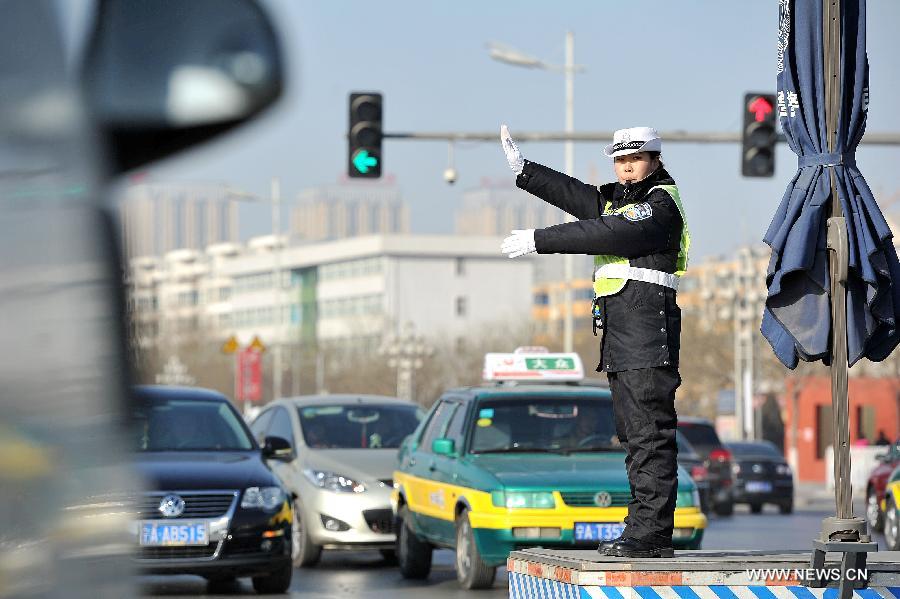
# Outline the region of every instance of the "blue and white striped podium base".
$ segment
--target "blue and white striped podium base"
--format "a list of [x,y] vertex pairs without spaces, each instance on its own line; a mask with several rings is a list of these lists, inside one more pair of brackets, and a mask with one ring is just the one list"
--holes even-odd
[[[800,586],[720,586],[716,585],[694,586],[648,586],[626,587],[600,586],[583,586],[544,579],[513,573],[509,573],[509,589],[510,599],[775,599],[838,599],[838,590],[833,588],[811,588]],[[854,591],[854,599],[900,599],[900,587],[875,587]]]
[[[838,599],[838,588],[811,588],[803,585],[795,573],[809,568],[809,552],[713,551],[678,551],[674,559],[652,559],[630,560],[600,556],[594,551],[564,551],[541,549],[529,549],[511,553],[507,566],[509,577],[509,594],[511,599]],[[900,599],[900,552],[876,552],[868,555],[866,588],[854,590],[854,599]],[[832,570],[840,567],[837,559],[828,559],[824,568]],[[769,576],[759,576],[764,571]]]

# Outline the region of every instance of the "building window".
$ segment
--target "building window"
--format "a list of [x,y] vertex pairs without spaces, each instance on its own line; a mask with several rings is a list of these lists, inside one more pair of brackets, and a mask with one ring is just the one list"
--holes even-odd
[[456,276],[462,276],[466,274],[465,270],[465,260],[461,257],[457,257],[455,263],[456,261]]
[[455,301],[456,309],[456,315],[462,317],[466,316],[467,310],[467,298],[461,296],[456,298],[456,303]]

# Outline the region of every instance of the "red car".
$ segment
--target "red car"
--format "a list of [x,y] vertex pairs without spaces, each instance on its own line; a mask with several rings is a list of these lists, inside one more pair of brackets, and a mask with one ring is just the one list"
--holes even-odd
[[866,497],[866,517],[870,530],[881,532],[884,528],[884,513],[882,508],[887,480],[894,469],[900,466],[900,442],[884,448],[888,451],[878,458],[881,463],[872,471],[867,482]]

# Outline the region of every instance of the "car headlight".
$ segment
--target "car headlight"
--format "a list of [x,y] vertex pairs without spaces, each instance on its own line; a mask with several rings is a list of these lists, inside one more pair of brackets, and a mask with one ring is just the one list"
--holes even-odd
[[367,490],[365,484],[345,476],[329,471],[323,471],[312,469],[306,469],[304,472],[305,476],[317,487],[336,492],[344,492],[361,493]]
[[241,503],[241,507],[247,509],[262,509],[268,511],[275,511],[281,508],[286,498],[284,491],[278,487],[250,487],[245,490],[243,496]]
[[676,498],[676,507],[691,507],[700,505],[700,499],[698,490],[695,488],[691,490],[679,491],[678,490]]
[[551,509],[555,508],[555,501],[552,492],[514,492],[494,491],[492,494],[492,502],[495,507],[518,508]]
[[778,464],[776,467],[776,473],[779,475],[788,476],[792,474],[790,466],[786,464]]

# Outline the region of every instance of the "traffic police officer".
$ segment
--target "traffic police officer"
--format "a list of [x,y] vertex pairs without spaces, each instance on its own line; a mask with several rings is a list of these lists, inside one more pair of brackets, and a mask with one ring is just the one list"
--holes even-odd
[[675,295],[679,277],[686,268],[690,239],[678,189],[660,160],[661,140],[654,128],[640,127],[618,130],[604,153],[613,159],[617,182],[595,187],[523,158],[504,124],[501,128],[501,142],[519,187],[580,219],[538,230],[514,230],[500,249],[512,258],[532,252],[544,254],[562,253],[595,255],[594,308],[595,324],[603,328],[598,371],[606,371],[612,392],[617,434],[626,451],[626,467],[632,495],[623,536],[600,545],[599,552],[622,557],[672,557],[672,538],[677,485],[675,392],[681,381],[678,370],[681,318]]

